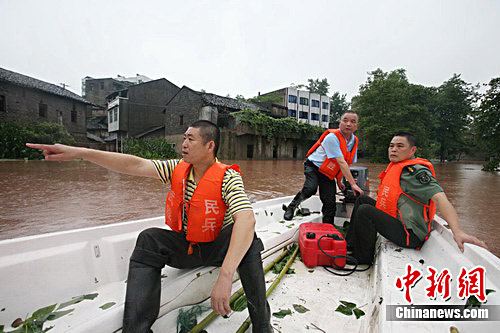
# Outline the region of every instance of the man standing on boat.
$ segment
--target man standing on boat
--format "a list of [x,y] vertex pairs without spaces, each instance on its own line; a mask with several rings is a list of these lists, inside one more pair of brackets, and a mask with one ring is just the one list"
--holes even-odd
[[297,194],[287,208],[284,214],[284,220],[292,220],[296,209],[300,203],[315,194],[319,186],[320,199],[322,203],[323,222],[333,224],[336,211],[336,181],[340,190],[344,190],[344,185],[342,182],[342,176],[344,176],[350,184],[353,191],[357,194],[363,195],[363,191],[356,183],[350,171],[349,166],[357,161],[357,156],[358,138],[353,134],[357,130],[358,122],[358,116],[355,112],[349,111],[342,115],[338,129],[332,130],[333,129],[326,130],[308,152],[306,161],[304,163],[304,169],[305,179],[303,187]]
[[359,264],[372,264],[377,236],[377,232],[389,240],[402,247],[419,249],[428,238],[431,231],[431,224],[437,207],[451,229],[455,240],[459,248],[463,252],[465,243],[471,243],[486,248],[485,243],[465,233],[459,226],[457,213],[452,205],[448,200],[443,190],[436,180],[433,166],[428,160],[415,157],[416,147],[416,140],[414,136],[405,132],[400,132],[393,137],[388,149],[388,156],[391,163],[387,167],[379,176],[381,182],[379,186],[376,200],[364,195],[359,197],[355,203],[346,239],[349,248]]
[[61,145],[26,144],[30,148],[42,149],[47,161],[66,161],[81,158],[116,172],[145,177],[160,178],[162,182],[171,184],[171,190],[167,196],[165,212],[166,222],[172,229],[150,228],[141,232],[130,260],[123,323],[123,332],[151,332],[151,328],[159,313],[161,285],[161,269],[166,265],[177,268],[193,268],[203,266],[221,266],[219,275],[211,293],[211,306],[217,314],[226,315],[231,312],[229,304],[233,275],[237,269],[247,298],[253,332],[273,332],[270,323],[270,308],[265,296],[266,290],[261,260],[262,243],[255,233],[255,219],[251,205],[245,192],[238,166],[230,166],[220,163],[216,157],[220,140],[220,129],[210,121],[200,120],[192,124],[185,133],[182,148],[182,160],[153,161],[129,155]]

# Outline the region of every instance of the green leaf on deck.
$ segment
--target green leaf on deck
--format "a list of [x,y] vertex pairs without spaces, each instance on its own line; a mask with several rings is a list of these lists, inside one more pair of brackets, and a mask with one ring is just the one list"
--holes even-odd
[[291,315],[292,313],[290,309],[284,309],[277,312],[272,313],[273,316],[279,318],[283,318],[287,315]]
[[285,220],[281,220],[278,222],[284,224],[285,222]]
[[114,302],[109,302],[99,307],[103,310],[105,310],[111,307],[117,303]]
[[353,312],[356,317],[356,319],[358,319],[362,316],[365,315],[365,312],[360,309],[356,307],[356,308],[353,309]]
[[76,304],[83,301],[84,300],[91,300],[95,299],[98,295],[98,293],[94,293],[92,294],[88,294],[75,297],[71,300],[66,302],[59,305],[58,309],[61,309],[66,307],[70,305]]
[[339,312],[345,315],[349,316],[353,314],[353,312],[356,317],[358,320],[361,316],[365,315],[365,312],[358,308],[356,304],[351,302],[344,301],[340,301],[341,305],[339,305],[335,311]]
[[339,305],[335,311],[343,314],[349,316],[353,314],[352,309],[347,307],[343,305]]
[[309,310],[309,309],[301,305],[297,304],[293,304],[293,306],[296,311],[300,313],[304,313],[311,310]]
[[[470,307],[478,307],[478,308],[486,302],[482,302],[477,299],[475,295],[471,295],[467,300],[465,306],[465,308]],[[486,296],[487,295],[493,292],[497,292],[495,290],[491,289],[486,289],[485,292]]]
[[49,321],[55,320],[72,312],[75,309],[68,309],[70,310],[62,311],[53,312],[48,316],[47,320],[51,320]]
[[276,234],[280,235],[282,233],[278,232],[273,232]]
[[351,309],[352,309],[356,308],[356,304],[354,303],[349,302],[345,301],[342,301],[341,299],[340,303],[341,303],[345,306]]
[[46,321],[49,316],[55,309],[57,304],[53,304],[53,305],[48,306],[37,310],[33,313],[32,318],[37,321],[42,322]]
[[312,273],[316,270],[312,269],[309,269],[308,272],[310,273]]

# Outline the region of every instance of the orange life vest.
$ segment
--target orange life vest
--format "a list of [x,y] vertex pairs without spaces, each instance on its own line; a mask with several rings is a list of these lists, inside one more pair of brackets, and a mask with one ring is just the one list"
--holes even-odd
[[196,188],[189,202],[185,202],[185,188],[192,165],[181,160],[174,170],[171,179],[171,191],[166,195],[165,216],[166,223],[173,231],[182,232],[182,223],[184,211],[184,206],[188,223],[187,227],[186,238],[190,243],[188,253],[192,254],[192,245],[201,242],[209,242],[214,241],[220,232],[224,221],[224,217],[227,207],[222,198],[222,183],[226,170],[230,168],[240,172],[239,167],[235,165],[230,166],[217,162],[207,169]]
[[409,235],[404,220],[400,211],[398,208],[398,200],[401,195],[404,195],[413,201],[423,206],[423,216],[426,223],[428,232],[425,238],[426,241],[431,231],[431,223],[436,212],[436,205],[431,199],[429,204],[422,203],[411,197],[409,195],[402,191],[400,184],[400,177],[404,167],[417,164],[427,166],[431,171],[434,178],[436,175],[432,163],[425,159],[420,158],[416,158],[394,163],[391,162],[385,170],[381,172],[378,178],[382,181],[378,187],[376,207],[377,208],[398,219],[401,221],[405,229],[407,236],[407,245],[409,245]]
[[[307,153],[306,157],[310,156],[319,146],[322,146],[322,142],[328,134],[332,133],[336,135],[340,143],[340,148],[344,158],[348,165],[351,165],[353,160],[356,155],[358,144],[358,138],[354,135],[355,141],[354,146],[350,152],[348,151],[347,146],[347,142],[342,134],[339,129],[328,129],[323,133],[319,139],[311,148]],[[335,158],[325,158],[325,160],[320,167],[319,171],[332,180],[335,178],[340,182],[343,175],[341,171],[338,163]]]

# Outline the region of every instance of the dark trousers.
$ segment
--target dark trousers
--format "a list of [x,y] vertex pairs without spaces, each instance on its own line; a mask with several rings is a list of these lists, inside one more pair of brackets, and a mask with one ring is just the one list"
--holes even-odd
[[406,231],[401,221],[376,208],[376,201],[368,196],[364,195],[357,198],[351,217],[349,229],[346,238],[348,246],[353,249],[353,256],[357,259],[360,264],[372,264],[375,251],[375,245],[377,238],[377,232],[389,240],[402,247],[409,248],[417,248],[422,246],[423,242],[409,229]]
[[305,179],[303,187],[300,192],[296,195],[294,199],[297,203],[297,205],[301,202],[316,194],[318,188],[319,186],[319,193],[322,204],[323,223],[334,223],[334,219],[336,211],[336,184],[335,179],[331,180],[319,171],[319,169],[314,163],[307,159],[304,163],[304,171]]
[[[151,228],[141,232],[130,260],[123,323],[123,333],[151,332],[151,327],[159,314],[161,285],[161,269],[166,265],[177,268],[194,268],[204,266],[221,266],[229,246],[232,230],[232,224],[223,229],[217,239],[208,243],[199,243],[193,246],[193,251],[192,255],[187,255],[189,243],[183,234],[160,228]],[[253,242],[239,265],[238,270],[240,277],[248,302],[248,307],[252,321],[253,332],[271,332],[270,319],[270,309],[265,295],[266,289],[260,253],[263,249],[263,245],[260,239],[254,234]]]

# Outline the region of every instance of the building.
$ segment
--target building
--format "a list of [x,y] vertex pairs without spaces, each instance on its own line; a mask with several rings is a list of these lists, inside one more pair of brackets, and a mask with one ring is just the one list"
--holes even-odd
[[166,105],[178,92],[181,89],[166,79],[160,79],[134,85],[122,90],[114,92],[107,96],[107,121],[109,137],[105,139],[106,142],[113,143],[116,151],[122,151],[123,145],[123,139],[128,137],[135,138],[145,137],[164,136],[165,116]]
[[[119,75],[115,78],[93,78],[88,76],[82,79],[82,97],[95,104],[101,106],[101,108],[97,109],[94,116],[105,115],[105,111],[107,107],[107,102],[106,97],[110,94],[116,91],[125,89],[133,85],[151,81],[151,79],[143,75],[138,74],[134,77],[124,77]],[[99,109],[102,114],[97,113]]]
[[11,71],[0,68],[0,120],[5,121],[15,121],[24,124],[28,124],[40,122],[48,122],[57,123],[63,125],[66,129],[75,139],[77,145],[86,146],[87,142],[86,118],[91,112],[92,103],[86,100],[80,96],[62,87]]
[[317,138],[309,139],[291,135],[285,139],[274,139],[270,143],[266,138],[265,133],[261,133],[239,122],[231,113],[245,109],[256,110],[270,116],[276,116],[273,112],[280,112],[281,108],[276,111],[265,108],[259,104],[203,92],[197,92],[184,85],[175,96],[167,103],[165,122],[165,137],[175,144],[176,150],[180,155],[183,136],[189,125],[198,120],[208,120],[217,124],[221,130],[221,145],[219,149],[219,158],[228,160],[247,159],[292,159],[303,158],[309,148]]
[[274,104],[278,104],[288,109],[288,117],[290,117],[298,120],[298,121],[325,128],[329,127],[330,102],[328,96],[310,92],[307,90],[300,90],[294,87],[288,87],[260,95],[261,96],[276,97]]

